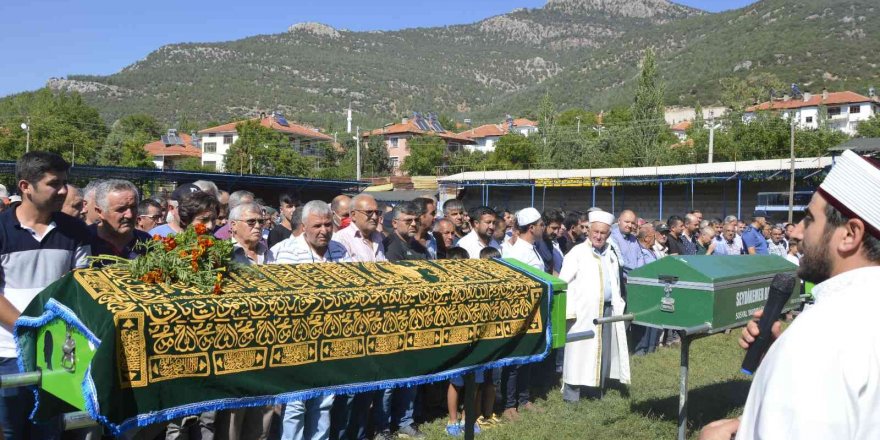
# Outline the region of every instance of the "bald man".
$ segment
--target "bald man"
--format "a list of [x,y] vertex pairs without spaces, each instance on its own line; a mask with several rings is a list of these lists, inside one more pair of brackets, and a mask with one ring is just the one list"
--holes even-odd
[[644,261],[639,243],[636,235],[638,231],[637,217],[633,210],[622,210],[616,222],[611,228],[611,241],[615,248],[619,250],[619,256],[622,260],[620,265],[625,274],[634,269],[644,265]]
[[344,228],[350,224],[350,219],[351,197],[344,195],[340,195],[332,199],[330,206],[332,212],[333,222],[333,231],[336,232]]

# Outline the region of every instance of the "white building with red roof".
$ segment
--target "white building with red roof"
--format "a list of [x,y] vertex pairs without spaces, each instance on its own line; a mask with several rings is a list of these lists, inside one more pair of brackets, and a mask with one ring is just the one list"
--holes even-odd
[[388,152],[392,170],[397,174],[404,161],[410,154],[407,144],[408,140],[417,136],[437,136],[446,142],[448,152],[454,152],[475,142],[469,138],[446,130],[440,125],[435,116],[431,115],[424,116],[419,113],[414,113],[413,118],[403,118],[400,123],[387,125],[382,128],[361,133],[362,140],[375,136],[381,136],[385,142],[386,148]]
[[538,132],[538,126],[536,122],[523,118],[515,118],[508,117],[504,122],[497,124],[487,124],[472,128],[458,134],[464,136],[474,141],[473,145],[464,146],[466,150],[488,153],[494,151],[496,142],[503,136],[509,133],[516,133],[527,137],[531,134]]
[[793,98],[787,97],[780,100],[767,101],[753,106],[747,107],[743,116],[743,121],[747,123],[755,119],[760,112],[768,111],[777,112],[785,119],[793,117],[800,128],[814,129],[819,127],[820,112],[823,107],[827,110],[827,123],[830,128],[851,135],[856,134],[859,123],[868,119],[880,111],[880,103],[876,96],[865,96],[851,91],[835,92],[824,92],[817,95],[804,92],[802,97]]
[[671,126],[670,129],[673,134],[677,136],[680,142],[684,142],[687,138],[687,130],[692,126],[693,122],[688,120],[679,122]]
[[144,149],[152,156],[156,168],[161,169],[176,169],[176,165],[179,161],[191,157],[202,158],[202,151],[197,140],[190,135],[181,133],[179,135],[175,129],[170,129],[158,140],[144,145]]
[[[286,135],[292,148],[304,156],[319,156],[323,150],[319,146],[323,143],[335,143],[334,137],[322,133],[316,128],[289,122],[278,112],[268,116],[264,115],[251,120],[259,120],[260,125]],[[202,165],[208,167],[213,167],[219,171],[223,171],[224,158],[232,144],[239,138],[235,127],[244,121],[237,121],[200,130],[202,150]]]

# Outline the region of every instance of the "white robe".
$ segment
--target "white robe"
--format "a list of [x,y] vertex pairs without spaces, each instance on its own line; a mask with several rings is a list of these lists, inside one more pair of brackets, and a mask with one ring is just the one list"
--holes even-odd
[[[602,259],[595,254],[589,241],[576,246],[565,256],[559,278],[568,283],[566,312],[568,320],[575,319],[568,332],[593,330],[596,336],[591,339],[577,341],[566,344],[563,372],[563,382],[570,385],[597,387],[600,385],[602,342],[601,344],[602,325],[594,325],[592,320],[601,316],[604,310],[604,273],[600,264],[610,265],[612,296],[611,300],[613,315],[619,315],[624,312],[625,304],[620,295],[619,274],[619,261],[614,252],[607,252]],[[622,321],[606,325],[613,325],[611,351],[610,378],[618,380],[622,383],[630,384],[630,370],[625,325]]]
[[880,266],[847,271],[815,286],[812,292],[816,298],[814,306],[800,314],[771,347],[755,375],[737,434],[737,439],[859,439],[880,439],[880,337],[876,323],[880,300],[877,284],[880,279]]

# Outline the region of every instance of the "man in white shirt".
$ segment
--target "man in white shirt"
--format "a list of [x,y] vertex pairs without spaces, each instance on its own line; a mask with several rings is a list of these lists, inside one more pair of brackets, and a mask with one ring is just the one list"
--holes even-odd
[[471,210],[469,214],[472,227],[470,232],[459,240],[457,245],[467,251],[471,259],[479,259],[480,251],[486,247],[494,247],[500,251],[501,247],[494,239],[496,212],[492,209],[485,206],[479,206]]
[[[774,325],[770,335],[778,337],[764,358],[755,376],[741,419],[723,420],[707,425],[700,439],[729,439],[734,432],[738,439],[880,439],[880,336],[875,329],[876,313],[880,305],[876,284],[880,277],[880,212],[876,209],[880,196],[880,163],[846,150],[812,198],[804,217],[792,233],[792,238],[800,241],[803,253],[798,272],[800,279],[817,283],[812,292],[816,299],[813,307],[803,312],[781,336],[779,324]],[[760,331],[753,321],[743,330],[740,345],[747,349]]]
[[[307,203],[295,213],[300,215],[305,232],[296,238],[292,236],[275,245],[271,250],[276,257],[275,264],[330,263],[349,261],[347,251],[340,243],[331,241],[334,225],[332,211],[326,202],[315,200]],[[333,395],[305,400],[289,402],[285,407],[282,419],[282,440],[305,439],[330,439],[330,414],[334,399]]]
[[378,209],[378,204],[372,196],[362,193],[354,197],[351,201],[351,209],[350,213],[351,225],[340,230],[333,236],[333,240],[338,242],[345,247],[353,261],[366,262],[388,261],[384,254],[383,237],[381,233],[377,231],[378,226],[382,219],[383,212]]
[[504,248],[502,252],[502,258],[514,258],[541,271],[545,271],[545,264],[538,251],[535,244],[543,235],[545,225],[540,213],[534,208],[528,207],[517,212],[516,216],[518,232],[518,238],[513,244]]
[[[505,247],[502,253],[502,258],[514,258],[543,272],[545,268],[544,262],[539,254],[535,244],[543,236],[544,224],[541,214],[535,208],[529,207],[521,210],[516,213],[519,234],[517,239],[512,245]],[[504,368],[502,375],[507,385],[504,400],[504,417],[511,421],[519,418],[519,409],[532,410],[534,407],[530,400],[529,386],[531,385],[531,365],[527,364],[521,366]]]

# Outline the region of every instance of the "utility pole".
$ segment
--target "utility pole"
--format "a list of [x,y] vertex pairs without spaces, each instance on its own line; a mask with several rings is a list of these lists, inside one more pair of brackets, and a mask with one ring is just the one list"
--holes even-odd
[[580,131],[581,117],[579,116],[576,117],[577,123],[577,133],[580,134]]
[[715,129],[720,128],[720,124],[716,125],[714,121],[714,111],[710,110],[709,115],[709,131],[710,129],[709,139],[708,163],[713,163],[714,149],[714,133]]
[[26,122],[21,124],[21,128],[26,131],[26,153],[29,152],[30,136],[30,119],[31,118],[27,117]]
[[348,108],[347,115],[347,133],[351,134],[352,122],[352,114],[351,103],[350,103]]
[[356,133],[355,137],[356,143],[356,180],[359,181],[361,180],[361,165],[360,142],[360,134],[359,125],[356,128]]
[[74,167],[75,165],[75,143],[73,143],[72,146],[72,156],[71,167]]
[[790,177],[789,200],[788,223],[793,223],[794,192],[795,184],[795,131],[796,121],[793,111],[790,115],[791,130],[790,135]]

